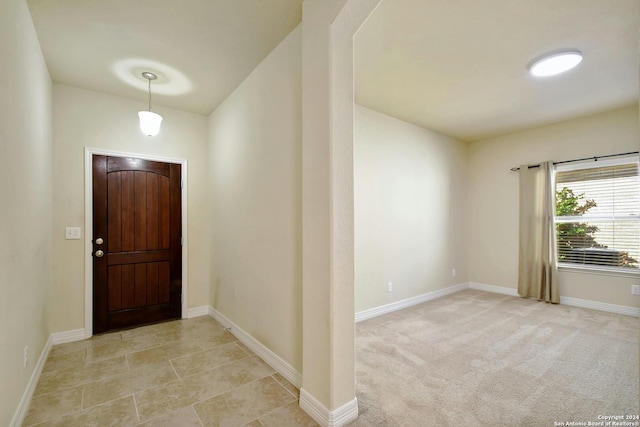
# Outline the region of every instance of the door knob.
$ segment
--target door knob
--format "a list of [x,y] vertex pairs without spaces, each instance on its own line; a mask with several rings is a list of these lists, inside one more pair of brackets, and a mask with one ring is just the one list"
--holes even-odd
[[104,242],[102,238],[97,238],[95,241],[96,244],[99,245],[103,244],[103,242]]
[[102,257],[104,256],[104,252],[102,250],[98,250],[95,252],[95,256],[98,257]]

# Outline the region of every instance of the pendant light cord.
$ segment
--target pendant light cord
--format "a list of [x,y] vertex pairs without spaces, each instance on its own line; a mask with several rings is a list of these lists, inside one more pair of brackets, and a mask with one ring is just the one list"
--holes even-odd
[[151,95],[152,97],[151,90],[151,81],[157,79],[157,75],[151,72],[147,71],[146,71],[142,73],[143,77],[148,80],[148,111],[151,112]]
[[151,79],[148,79],[148,104],[149,112],[151,112]]

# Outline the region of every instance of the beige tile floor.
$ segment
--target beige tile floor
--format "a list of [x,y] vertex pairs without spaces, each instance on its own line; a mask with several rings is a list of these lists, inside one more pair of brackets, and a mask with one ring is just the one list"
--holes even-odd
[[255,427],[318,426],[298,405],[299,391],[211,318],[205,316],[186,320],[180,320],[97,336],[87,340],[54,346],[44,367],[23,426],[169,426],[248,426]]

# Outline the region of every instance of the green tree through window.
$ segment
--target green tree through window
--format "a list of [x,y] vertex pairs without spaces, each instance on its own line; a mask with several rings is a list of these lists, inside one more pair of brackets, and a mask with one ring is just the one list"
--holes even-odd
[[[608,249],[608,247],[597,242],[594,234],[600,230],[597,226],[586,222],[565,222],[556,224],[556,235],[558,251],[558,258],[559,262],[573,262],[578,253],[583,253],[589,249]],[[584,193],[576,195],[571,189],[564,187],[556,192],[556,216],[574,217],[582,216],[592,208],[597,206],[596,202],[592,199],[584,200]],[[638,267],[638,261],[632,257],[625,251],[619,251],[614,253],[616,254],[616,265],[624,267]]]

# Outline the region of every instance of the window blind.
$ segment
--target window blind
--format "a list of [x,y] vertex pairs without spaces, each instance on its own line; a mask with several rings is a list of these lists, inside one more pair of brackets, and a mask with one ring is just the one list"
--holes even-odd
[[621,269],[638,269],[640,258],[640,204],[637,157],[633,159],[625,159],[626,163],[600,166],[594,164],[584,167],[567,170],[557,169],[555,178],[556,194],[556,239],[559,263]]

